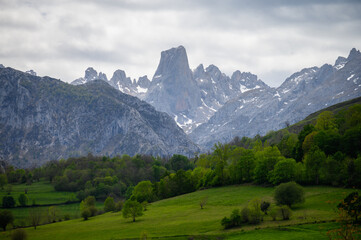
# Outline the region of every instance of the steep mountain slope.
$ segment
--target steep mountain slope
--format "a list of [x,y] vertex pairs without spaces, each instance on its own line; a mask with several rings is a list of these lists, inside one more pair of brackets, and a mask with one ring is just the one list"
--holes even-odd
[[306,69],[292,75],[277,89],[257,89],[243,93],[238,97],[229,101],[212,116],[208,122],[201,125],[190,134],[191,138],[200,145],[209,148],[218,141],[228,141],[237,136],[253,136],[257,134],[263,135],[272,130],[276,130],[284,127],[286,123],[291,124],[301,120],[311,113],[331,105],[354,98],[361,96],[361,53],[355,49],[352,49],[347,59],[342,57],[338,58],[333,66],[326,64],[319,68],[315,67]]
[[185,134],[167,114],[158,112],[150,105],[136,98],[120,92],[108,85],[105,81],[93,80],[85,84],[77,86],[70,85],[48,77],[41,78],[9,68],[0,68],[0,159],[8,160],[12,165],[25,167],[44,163],[49,160],[82,155],[89,153],[110,155],[125,154],[133,155],[137,153],[159,155],[170,155],[175,153],[189,155],[199,150],[197,146],[191,142]]

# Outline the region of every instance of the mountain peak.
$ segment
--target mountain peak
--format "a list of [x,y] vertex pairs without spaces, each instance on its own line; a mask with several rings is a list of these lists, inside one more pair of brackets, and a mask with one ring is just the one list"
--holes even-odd
[[351,60],[357,57],[361,56],[361,55],[360,51],[355,48],[353,48],[350,52],[348,58],[346,59]]

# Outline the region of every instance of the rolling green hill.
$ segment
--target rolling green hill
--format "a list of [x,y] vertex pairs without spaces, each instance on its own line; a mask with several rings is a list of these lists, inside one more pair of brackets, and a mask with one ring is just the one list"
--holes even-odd
[[[274,189],[251,185],[240,185],[208,189],[152,203],[142,217],[137,218],[134,224],[131,219],[124,219],[120,213],[108,213],[91,218],[86,221],[78,219],[40,226],[35,231],[32,227],[26,229],[29,239],[39,240],[46,239],[80,239],[138,239],[144,230],[152,239],[192,239],[191,237],[206,239],[226,238],[237,239],[241,236],[247,239],[327,239],[326,233],[327,229],[336,227],[335,223],[329,221],[335,219],[336,215],[334,210],[337,203],[353,190],[329,187],[305,187],[306,197],[306,203],[294,206],[293,217],[287,221],[272,221],[270,217],[266,216],[260,225],[245,225],[239,228],[224,231],[219,221],[225,216],[229,216],[233,209],[239,209],[247,205],[249,201],[255,198],[271,201],[273,206],[273,195]],[[205,197],[209,197],[205,209],[200,209],[199,200]],[[0,239],[7,239],[10,231],[0,233]],[[319,223],[311,226],[307,223]]]

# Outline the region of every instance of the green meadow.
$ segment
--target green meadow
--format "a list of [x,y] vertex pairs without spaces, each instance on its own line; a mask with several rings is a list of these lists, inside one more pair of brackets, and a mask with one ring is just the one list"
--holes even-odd
[[[326,232],[330,229],[336,228],[337,224],[331,221],[336,218],[335,207],[339,201],[345,197],[353,189],[346,189],[320,186],[316,187],[305,187],[306,197],[306,203],[293,206],[293,215],[290,220],[284,221],[279,220],[273,221],[266,214],[262,223],[258,225],[244,225],[239,228],[224,230],[220,223],[222,218],[230,215],[233,209],[240,209],[247,205],[249,201],[255,198],[269,201],[273,204],[273,196],[274,188],[249,185],[240,185],[208,189],[163,200],[152,203],[147,207],[147,211],[133,223],[131,219],[124,219],[120,213],[108,213],[93,217],[86,221],[81,218],[39,226],[35,231],[32,227],[26,229],[29,239],[50,239],[54,240],[59,239],[138,239],[142,232],[146,232],[147,236],[156,239],[188,239],[192,237],[196,239],[240,239],[327,239]],[[208,198],[207,203],[204,209],[200,209],[199,202],[204,197]],[[10,231],[0,233],[0,238],[7,239]]]

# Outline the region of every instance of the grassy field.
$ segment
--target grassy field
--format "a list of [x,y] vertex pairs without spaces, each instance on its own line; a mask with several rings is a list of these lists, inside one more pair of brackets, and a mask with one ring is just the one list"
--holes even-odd
[[[246,225],[236,229],[223,230],[220,221],[224,216],[229,216],[233,209],[240,208],[247,205],[249,201],[255,198],[272,201],[274,188],[266,188],[258,186],[251,186],[243,185],[209,189],[188,194],[152,203],[142,217],[134,223],[129,219],[123,219],[120,213],[107,213],[85,221],[78,219],[40,226],[37,230],[28,227],[27,231],[30,239],[120,239],[139,238],[142,231],[146,231],[150,237],[165,239],[186,239],[190,236],[207,236],[207,240],[221,236],[228,239],[265,239],[326,239],[326,231],[335,227],[335,223],[307,224],[335,219],[336,214],[334,210],[337,202],[353,190],[328,187],[305,187],[306,193],[306,202],[301,205],[295,206],[292,218],[287,221],[272,221],[266,215],[261,225]],[[209,197],[205,209],[200,209],[199,202],[204,196]],[[6,239],[7,233],[2,232],[0,236]]]
[[[39,181],[41,182],[36,182],[31,185],[20,184],[16,184],[12,185],[12,189],[11,194],[14,198],[18,205],[18,198],[21,193],[25,193],[25,189],[27,189],[27,195],[29,199],[28,205],[32,205],[34,200],[36,204],[40,205],[49,204],[59,204],[64,203],[67,201],[72,201],[77,200],[75,194],[71,192],[59,192],[55,191],[54,187],[47,181]],[[0,200],[2,204],[2,197],[8,194],[5,192],[6,186],[5,189],[0,191]]]

